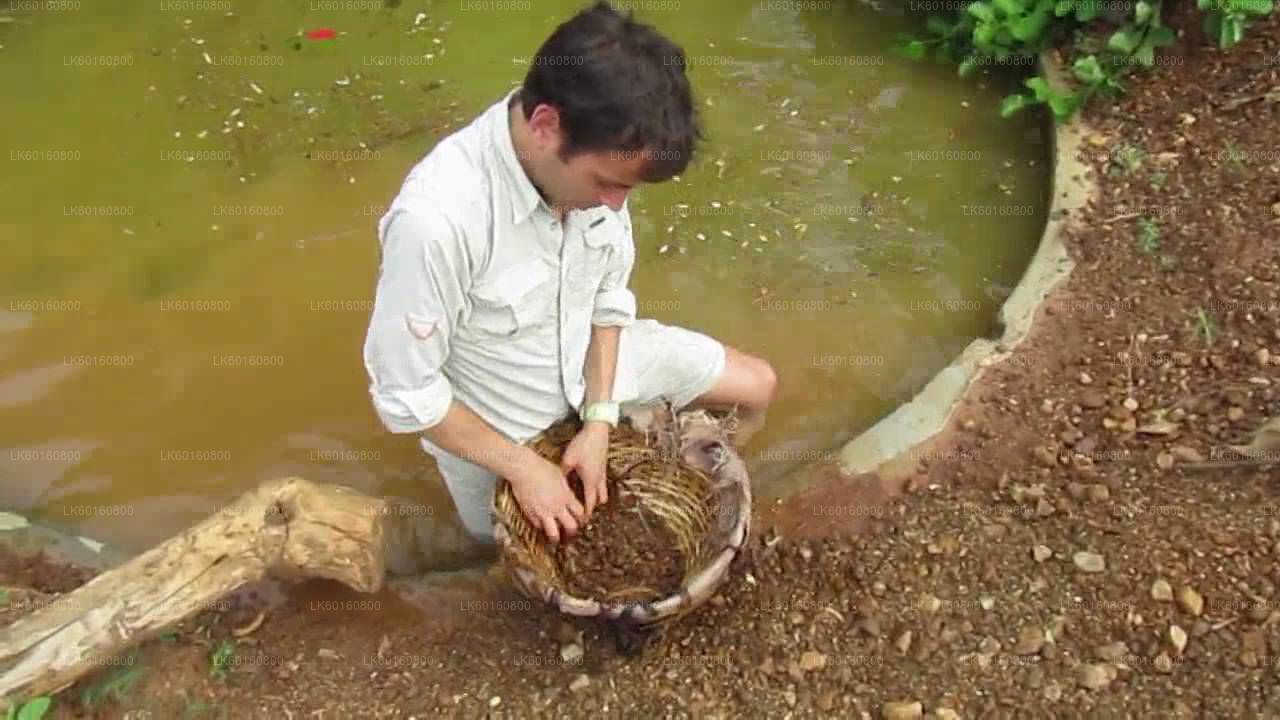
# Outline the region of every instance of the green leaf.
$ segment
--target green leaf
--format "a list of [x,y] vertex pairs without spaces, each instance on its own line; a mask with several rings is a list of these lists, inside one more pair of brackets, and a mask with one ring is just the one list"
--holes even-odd
[[900,47],[902,54],[909,59],[914,60],[921,60],[925,58],[927,54],[927,45],[923,41],[917,40],[913,40]]
[[17,720],[41,720],[49,710],[52,704],[52,699],[46,696],[42,696],[34,699],[23,705],[17,716]]
[[1153,9],[1151,5],[1144,0],[1139,0],[1134,7],[1134,19],[1137,24],[1146,24],[1151,18],[1153,14]]
[[1053,92],[1044,78],[1039,76],[1035,76],[1025,80],[1024,84],[1033,91],[1036,100],[1044,103]]
[[1111,35],[1108,41],[1108,48],[1116,52],[1127,54],[1132,53],[1138,46],[1141,41],[1141,35],[1137,32],[1127,28],[1118,31]]
[[995,38],[995,29],[993,25],[986,23],[982,23],[975,28],[973,35],[973,39],[975,46],[981,50],[989,50]]
[[1079,59],[1073,65],[1073,71],[1076,77],[1082,82],[1091,85],[1099,84],[1105,80],[1105,73],[1099,63],[1095,55],[1090,55]]
[[1243,39],[1245,22],[1243,18],[1239,16],[1232,15],[1224,18],[1223,27],[1224,38],[1221,43],[1221,47],[1226,48],[1230,48],[1237,44]]
[[1099,0],[1077,0],[1075,16],[1077,21],[1082,22],[1087,22],[1092,20],[1100,14],[1101,10],[1101,6]]
[[1028,9],[1027,4],[1019,0],[992,0],[994,7],[1007,17],[1016,17],[1025,13]]
[[1002,102],[1000,113],[1002,117],[1007,118],[1027,107],[1030,102],[1030,98],[1023,94],[1012,94],[1005,97]]
[[1050,17],[1048,13],[1036,12],[1023,18],[1010,22],[1009,27],[1011,34],[1017,39],[1025,43],[1030,43],[1039,39],[1049,23]]
[[966,13],[983,22],[993,22],[995,19],[994,13],[990,6],[984,2],[979,1],[972,3],[966,7]]
[[1070,118],[1075,112],[1079,104],[1079,97],[1074,94],[1055,94],[1049,98],[1048,103],[1058,121],[1064,121]]

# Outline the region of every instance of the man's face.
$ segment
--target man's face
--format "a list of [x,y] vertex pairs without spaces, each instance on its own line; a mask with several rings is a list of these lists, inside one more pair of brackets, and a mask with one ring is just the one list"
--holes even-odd
[[581,210],[604,205],[615,211],[621,209],[631,189],[642,182],[641,176],[646,164],[642,153],[621,151],[595,151],[577,153],[564,162],[556,152],[549,156],[547,166],[547,176],[548,191],[562,208]]
[[631,189],[643,182],[642,175],[648,163],[647,154],[643,151],[601,151],[579,152],[565,160],[560,157],[560,150],[565,142],[554,110],[544,105],[539,107],[530,124],[541,138],[543,151],[539,171],[538,183],[556,205],[566,210],[582,210],[604,205],[615,211],[621,209]]

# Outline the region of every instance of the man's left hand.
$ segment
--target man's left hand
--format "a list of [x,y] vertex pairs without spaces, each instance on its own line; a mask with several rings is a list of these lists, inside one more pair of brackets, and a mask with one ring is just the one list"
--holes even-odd
[[567,474],[572,471],[576,471],[583,484],[586,515],[589,518],[595,507],[608,501],[606,474],[606,463],[608,450],[610,425],[602,422],[587,422],[567,447],[561,462],[561,469]]

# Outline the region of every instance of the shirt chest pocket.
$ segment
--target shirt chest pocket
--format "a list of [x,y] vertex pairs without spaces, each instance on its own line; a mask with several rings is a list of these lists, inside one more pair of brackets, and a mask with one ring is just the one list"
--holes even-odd
[[474,286],[471,292],[472,308],[469,324],[472,329],[483,335],[496,338],[513,338],[529,330],[546,325],[554,320],[556,309],[556,290],[552,275],[542,262],[528,261],[489,274]]

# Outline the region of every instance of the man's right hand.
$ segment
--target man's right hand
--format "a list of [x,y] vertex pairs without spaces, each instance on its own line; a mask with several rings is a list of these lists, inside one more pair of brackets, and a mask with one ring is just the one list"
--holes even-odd
[[544,532],[553,543],[558,543],[562,536],[562,527],[566,538],[574,535],[585,522],[585,510],[569,486],[566,478],[559,467],[530,451],[530,460],[506,476],[517,502],[531,523]]

